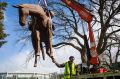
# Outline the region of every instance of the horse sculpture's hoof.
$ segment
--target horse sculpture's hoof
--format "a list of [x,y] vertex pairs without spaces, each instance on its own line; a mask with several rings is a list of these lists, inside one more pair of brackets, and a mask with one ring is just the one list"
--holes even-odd
[[53,55],[50,55],[51,58],[54,59]]
[[55,57],[51,56],[52,62],[54,62],[54,58]]
[[37,64],[34,64],[34,67],[37,67]]
[[53,56],[49,56],[53,59],[55,58]]
[[40,53],[37,53],[36,56],[40,56]]

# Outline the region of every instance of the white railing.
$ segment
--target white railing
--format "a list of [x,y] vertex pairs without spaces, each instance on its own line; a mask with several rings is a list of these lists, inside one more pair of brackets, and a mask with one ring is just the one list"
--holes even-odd
[[0,79],[58,79],[57,73],[44,74],[36,73],[0,73]]

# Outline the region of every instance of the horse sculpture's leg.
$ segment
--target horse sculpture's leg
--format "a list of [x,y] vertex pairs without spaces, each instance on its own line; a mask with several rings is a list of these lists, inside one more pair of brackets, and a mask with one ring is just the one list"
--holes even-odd
[[42,42],[40,42],[40,46],[42,53],[43,60],[45,60],[45,55],[43,47]]
[[52,46],[52,32],[49,33],[51,33],[49,39],[49,43],[50,49],[49,47],[50,51],[50,56],[53,57],[53,53]]
[[47,38],[46,47],[46,52],[53,61],[54,58],[53,57],[52,44],[52,25],[50,21],[51,20],[48,20],[47,25],[48,29],[47,27],[47,36],[46,40]]
[[54,60],[52,48],[52,44],[51,46],[49,41],[48,41],[45,43],[46,47],[46,52],[48,56],[52,59],[53,62]]
[[40,56],[40,39],[39,35],[40,35],[39,31],[33,31],[31,34],[32,39],[32,43],[35,53],[35,60],[34,67],[38,66],[37,65],[37,56]]

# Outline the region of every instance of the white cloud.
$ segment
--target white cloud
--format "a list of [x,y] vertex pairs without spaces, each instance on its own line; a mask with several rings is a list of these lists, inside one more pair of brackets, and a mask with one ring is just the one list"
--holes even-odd
[[[33,67],[34,63],[34,58],[31,59],[29,63],[26,63],[26,59],[28,55],[28,53],[31,51],[27,50],[25,51],[23,51],[18,54],[11,57],[10,56],[10,60],[3,62],[0,66],[0,72],[32,72],[47,73],[51,73],[56,72],[60,73],[62,69],[63,72],[63,69],[57,68],[54,63],[53,64],[51,60],[46,54],[46,59],[44,62],[41,57],[40,60],[38,62],[38,67],[34,68],[36,67]],[[65,47],[64,47],[60,49],[54,50],[55,53],[54,54],[55,58],[57,62],[62,64],[63,63],[67,61],[68,61],[70,55],[71,57],[71,55],[75,56],[75,60],[76,58],[75,62],[76,64],[81,63],[80,54],[79,55],[78,51],[74,50],[72,47],[68,46],[67,46]]]

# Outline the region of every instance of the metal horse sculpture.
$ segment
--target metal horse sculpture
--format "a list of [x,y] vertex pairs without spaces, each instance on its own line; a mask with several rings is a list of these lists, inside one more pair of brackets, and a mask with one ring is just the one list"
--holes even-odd
[[40,56],[40,52],[41,50],[43,54],[44,53],[43,46],[42,47],[42,42],[46,43],[45,44],[46,50],[47,55],[53,60],[55,58],[53,58],[52,43],[52,29],[51,31],[52,27],[51,17],[50,19],[50,17],[46,15],[46,13],[43,8],[39,5],[29,4],[20,4],[22,5],[17,5],[12,7],[18,8],[19,12],[19,22],[21,26],[25,26],[26,24],[26,18],[29,16],[31,16],[32,20],[33,21],[29,23],[29,27],[31,32],[32,44],[35,51],[35,58],[34,67],[38,66],[37,65],[37,57]]

